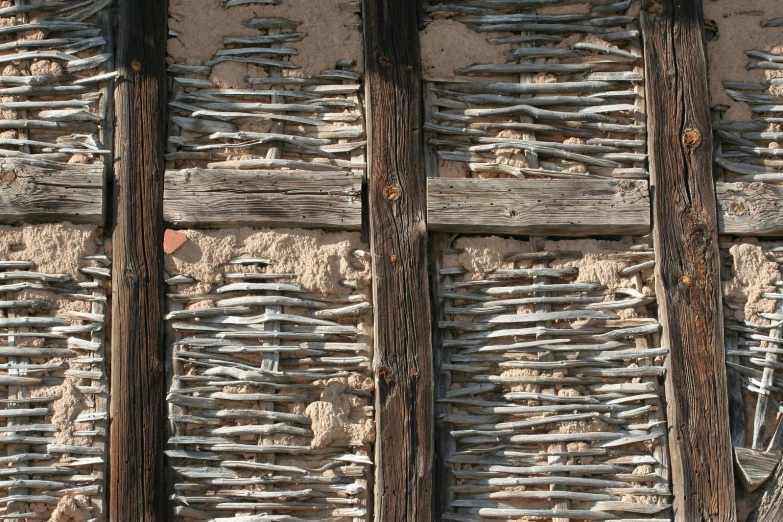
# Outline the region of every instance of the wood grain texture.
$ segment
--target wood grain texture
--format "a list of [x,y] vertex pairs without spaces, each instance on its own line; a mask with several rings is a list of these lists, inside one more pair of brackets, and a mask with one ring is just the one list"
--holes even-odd
[[642,13],[648,111],[648,142],[653,198],[653,215],[656,258],[656,289],[663,332],[662,341],[671,351],[668,362],[667,389],[669,436],[672,467],[675,519],[691,522],[706,521],[736,521],[726,376],[715,195],[712,173],[712,150],[701,3],[660,0],[646,3]]
[[103,198],[104,178],[102,165],[93,165],[58,163],[51,161],[2,158],[0,162],[0,224],[15,224],[23,222],[51,222],[65,220],[77,223],[86,223],[103,224]]
[[119,30],[117,41],[117,64],[119,73],[115,93],[115,114],[116,130],[114,168],[115,207],[113,243],[111,401],[109,514],[112,521],[155,522],[166,520],[166,496],[164,458],[164,349],[162,325],[163,281],[163,191],[166,120],[166,92],[165,59],[167,24],[167,3],[154,0],[120,0],[118,4]]
[[748,517],[747,522],[780,522],[783,518],[783,463],[779,463],[777,466],[773,475],[764,486],[763,494],[759,503],[753,513]]
[[370,136],[369,217],[374,270],[376,403],[377,412],[375,521],[383,522],[432,520],[432,477],[434,441],[433,365],[427,253],[426,186],[423,166],[421,72],[417,20],[418,0],[363,0],[363,15]]
[[219,227],[230,226],[328,228],[361,230],[361,176],[318,172],[248,171],[204,169],[195,169],[169,170],[165,174],[164,218],[167,223],[183,227]]
[[751,492],[755,490],[770,478],[780,460],[780,456],[776,454],[769,454],[742,447],[734,447],[737,477],[742,484],[744,490]]
[[632,180],[532,180],[506,179],[462,179],[428,178],[428,225],[431,230],[468,233],[527,234],[570,236],[625,234],[647,234],[650,230],[650,201],[647,182]]
[[720,182],[716,184],[719,229],[719,233],[741,236],[783,236],[783,186],[764,183],[728,183]]

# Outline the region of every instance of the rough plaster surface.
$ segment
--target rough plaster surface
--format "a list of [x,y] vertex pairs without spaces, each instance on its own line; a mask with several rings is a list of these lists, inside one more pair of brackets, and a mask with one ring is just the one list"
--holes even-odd
[[767,259],[762,246],[753,244],[740,244],[730,247],[730,253],[733,259],[732,279],[723,283],[723,294],[726,299],[733,299],[746,302],[743,317],[736,317],[740,320],[746,319],[756,322],[767,323],[765,319],[758,317],[758,313],[774,311],[775,301],[761,297],[764,292],[773,292],[775,288],[773,284],[782,278],[777,263]]
[[37,265],[36,270],[47,273],[65,273],[80,281],[86,279],[79,272],[79,267],[83,265],[83,258],[96,252],[97,227],[93,225],[76,225],[66,222],[57,224],[27,225],[16,227],[0,227],[0,259],[10,260],[31,261]]
[[271,270],[277,273],[294,273],[298,276],[293,280],[312,290],[329,294],[350,292],[339,282],[344,279],[355,281],[360,288],[370,284],[370,264],[367,260],[358,258],[353,252],[359,250],[366,251],[367,247],[361,242],[359,233],[341,232],[328,232],[320,230],[293,230],[289,229],[263,230],[244,228],[215,230],[187,230],[181,231],[190,239],[164,261],[168,273],[186,274],[204,283],[216,283],[220,281],[222,266],[232,258],[261,256],[272,260]]
[[606,254],[618,251],[627,251],[629,245],[626,243],[587,239],[583,240],[569,240],[549,241],[545,242],[545,251],[579,251],[583,253],[583,257],[579,259],[567,260],[556,260],[550,266],[557,268],[578,268],[578,275],[575,282],[584,283],[598,283],[605,287],[609,294],[618,287],[631,286],[631,281],[627,278],[623,278],[618,274],[621,269],[628,266],[627,262],[605,259]]
[[422,65],[423,74],[430,77],[449,78],[454,77],[454,70],[477,63],[505,63],[507,54],[511,51],[512,47],[507,44],[494,44],[487,42],[488,38],[497,37],[497,33],[477,33],[464,24],[451,20],[443,19],[434,21],[425,28],[420,34]]
[[[330,379],[321,394],[320,399],[309,404],[306,408],[305,413],[312,421],[311,428],[314,434],[312,446],[316,448],[327,447],[336,441],[351,446],[360,446],[364,444],[375,442],[375,431],[373,419],[365,415],[363,411],[353,408],[354,405],[359,406],[363,403],[357,396],[352,396],[345,393],[349,385],[349,379],[343,378]],[[352,374],[353,380],[364,389],[373,389],[371,379],[367,379],[363,382],[358,374]]]
[[781,45],[781,34],[780,27],[761,27],[761,21],[783,17],[783,2],[764,0],[748,0],[740,2],[733,0],[704,0],[703,5],[705,20],[715,22],[718,29],[717,38],[707,42],[710,98],[712,106],[721,105],[729,107],[729,112],[724,118],[731,121],[750,121],[750,108],[743,102],[735,102],[726,94],[722,84],[724,80],[744,82],[761,82],[767,79],[764,71],[760,69],[744,69],[750,59],[744,53],[749,50],[773,51],[776,45]]
[[81,522],[91,518],[91,513],[87,508],[89,504],[89,500],[82,496],[73,496],[65,495],[59,501],[56,507],[50,516],[48,522]]
[[496,236],[459,237],[452,246],[462,251],[457,254],[444,254],[444,266],[449,267],[458,266],[467,271],[466,277],[471,277],[475,279],[483,279],[490,270],[501,268],[514,268],[514,262],[505,261],[505,255],[529,251],[528,243]]
[[[176,32],[177,36],[168,40],[168,53],[175,61],[190,64],[201,64],[213,58],[215,52],[223,47],[223,40],[229,36],[249,36],[262,34],[259,30],[245,27],[242,22],[257,17],[280,17],[300,22],[297,30],[307,34],[303,41],[285,43],[299,52],[290,60],[301,68],[301,74],[308,77],[334,67],[338,59],[353,59],[361,69],[363,63],[362,52],[362,35],[359,28],[359,16],[339,7],[347,0],[285,0],[279,5],[249,4],[223,9],[223,0],[172,0],[169,4],[169,29]],[[237,78],[248,75],[231,70],[225,85],[237,85]],[[242,67],[231,66],[236,70]]]

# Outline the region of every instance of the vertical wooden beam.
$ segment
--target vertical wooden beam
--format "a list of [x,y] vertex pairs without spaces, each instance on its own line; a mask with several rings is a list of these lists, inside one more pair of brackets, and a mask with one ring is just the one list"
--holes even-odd
[[166,79],[165,64],[167,17],[167,2],[158,0],[118,0],[119,30],[117,41],[117,64],[119,73],[115,93],[115,119],[116,131],[114,169],[115,209],[113,239],[111,399],[109,511],[111,521],[155,522],[165,520],[164,419],[165,380],[162,317],[163,212],[162,207],[166,121]]
[[433,398],[431,316],[428,280],[425,171],[423,167],[421,73],[417,20],[418,0],[363,0],[363,14],[370,137],[370,165],[369,186],[370,232],[374,272],[376,401],[377,413],[375,520],[379,522],[432,520]]
[[656,258],[656,291],[659,303],[659,319],[663,327],[663,343],[670,348],[667,377],[668,418],[672,467],[675,520],[690,521],[736,521],[728,411],[714,180],[712,176],[712,146],[701,6],[701,1],[649,0],[643,2],[642,23],[644,42],[648,107],[648,142],[653,191],[653,211]]

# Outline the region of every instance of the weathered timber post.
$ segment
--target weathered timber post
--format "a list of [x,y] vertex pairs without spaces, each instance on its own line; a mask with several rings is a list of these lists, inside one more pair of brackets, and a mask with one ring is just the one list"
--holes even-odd
[[166,81],[165,64],[167,21],[167,2],[156,0],[119,0],[119,32],[117,42],[117,64],[119,75],[115,92],[116,131],[114,169],[115,207],[113,242],[112,330],[109,512],[111,521],[154,522],[165,520],[164,419],[164,350],[162,324],[162,238],[163,232],[162,207],[166,118]]
[[433,428],[434,424],[431,319],[428,278],[425,175],[423,162],[421,72],[417,17],[419,6],[417,0],[364,0],[363,10],[370,137],[369,197],[371,249],[373,253],[375,317],[375,355],[377,419],[375,520],[379,522],[420,521],[431,519],[432,507]]
[[712,146],[701,1],[650,0],[643,3],[642,22],[645,56],[649,155],[653,196],[653,213],[656,260],[656,289],[664,341],[670,349],[667,378],[669,437],[672,467],[675,520],[684,522],[736,520],[727,392],[714,180],[712,174]]

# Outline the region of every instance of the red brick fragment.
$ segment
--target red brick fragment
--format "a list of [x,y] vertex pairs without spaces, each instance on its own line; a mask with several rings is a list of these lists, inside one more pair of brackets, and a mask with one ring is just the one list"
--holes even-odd
[[170,229],[166,229],[164,234],[163,243],[163,249],[166,254],[172,254],[186,242],[188,241],[188,237],[183,233]]

